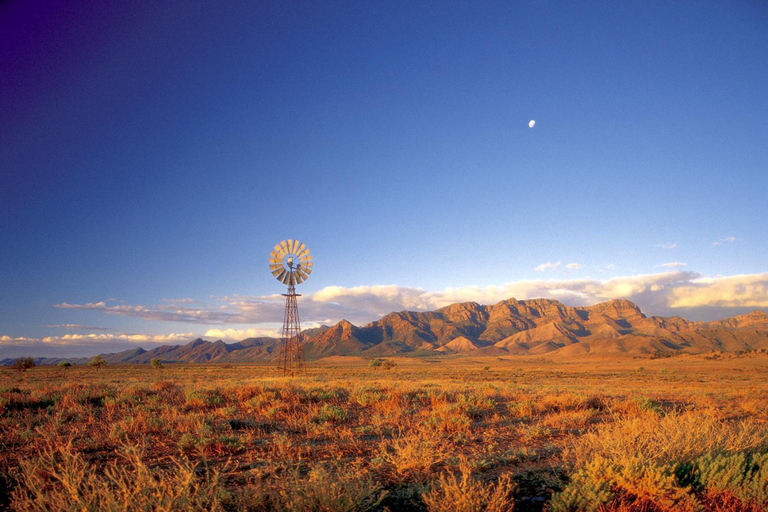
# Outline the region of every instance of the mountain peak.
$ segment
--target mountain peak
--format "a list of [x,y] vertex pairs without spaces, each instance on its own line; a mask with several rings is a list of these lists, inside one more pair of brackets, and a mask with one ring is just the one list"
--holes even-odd
[[585,309],[604,314],[613,314],[621,318],[629,316],[640,316],[644,318],[645,316],[640,309],[634,302],[624,299],[614,299],[609,301],[586,307]]
[[338,336],[343,339],[346,339],[351,337],[360,329],[347,320],[343,319],[334,326],[330,328],[325,331],[330,336]]
[[455,303],[437,310],[438,313],[453,321],[480,321],[487,320],[488,316],[488,312],[487,307],[481,305],[475,302],[464,302],[460,303]]

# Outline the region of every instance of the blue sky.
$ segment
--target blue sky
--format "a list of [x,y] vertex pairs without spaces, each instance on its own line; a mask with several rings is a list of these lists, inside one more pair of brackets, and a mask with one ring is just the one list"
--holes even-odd
[[301,288],[304,325],[348,319],[363,324],[396,309],[432,309],[459,299],[490,303],[506,298],[552,297],[577,306],[620,297],[635,300],[647,314],[681,314],[697,321],[768,308],[767,228],[768,156],[768,5],[759,1],[515,2],[230,2],[213,10],[210,3],[104,5],[94,2],[11,2],[0,8],[0,355],[85,353],[206,336],[230,340],[273,331],[282,320],[281,285],[270,276],[265,262],[273,244],[288,237],[303,240],[315,254],[315,272]]

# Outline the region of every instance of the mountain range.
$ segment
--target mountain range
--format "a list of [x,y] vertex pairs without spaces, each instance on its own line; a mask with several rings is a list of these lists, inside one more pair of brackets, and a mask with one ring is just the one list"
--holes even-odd
[[[680,317],[647,316],[632,302],[619,299],[584,307],[572,307],[550,299],[517,300],[509,299],[493,305],[483,305],[473,302],[458,303],[430,312],[396,311],[360,328],[344,320],[331,327],[326,326],[305,330],[305,358],[310,360],[333,356],[352,356],[375,357],[402,355],[469,354],[479,356],[530,355],[548,354],[566,356],[590,354],[617,355],[700,353],[715,351],[732,352],[768,349],[768,314],[760,310],[718,321],[693,322]],[[232,362],[254,362],[275,360],[279,351],[280,339],[261,337],[246,339],[235,343],[213,342],[197,339],[185,345],[161,346],[148,351],[140,348],[113,354],[102,354],[107,363],[147,363],[156,358],[169,363]],[[37,358],[37,364],[55,364],[62,359]],[[69,359],[74,364],[86,362],[89,358]],[[10,364],[13,360],[5,359],[0,364]]]

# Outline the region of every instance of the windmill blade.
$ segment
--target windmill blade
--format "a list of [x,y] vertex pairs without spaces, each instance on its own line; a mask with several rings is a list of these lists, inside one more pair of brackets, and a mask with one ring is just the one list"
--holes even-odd
[[289,245],[290,251],[291,253],[295,254],[297,253],[297,249],[300,243],[298,240],[291,240],[290,247]]
[[307,247],[303,247],[303,249],[297,253],[298,258],[302,258],[309,254],[309,250]]
[[297,273],[302,280],[302,281],[307,279],[309,276],[309,275],[303,268],[299,268],[298,270],[297,268]]
[[299,273],[296,273],[295,276],[295,284],[301,284],[304,280]]
[[271,271],[272,275],[276,277],[278,279],[280,279],[279,273],[286,271],[282,268],[276,268]]
[[295,253],[297,257],[301,258],[302,253],[306,248],[304,244],[296,240],[297,244],[295,248]]
[[271,264],[269,265],[270,269],[270,271],[272,271],[283,268],[283,265],[278,263],[279,264]]
[[313,257],[309,254],[308,254],[301,258],[300,257],[300,262],[303,264],[308,264],[312,262],[313,262]]
[[274,256],[275,257],[270,256],[269,261],[270,264],[282,264],[283,257],[282,259],[282,257]]
[[284,242],[282,242],[274,246],[272,253],[276,256],[274,257],[283,257],[285,254],[283,247],[280,245]]
[[290,251],[288,249],[286,240],[284,240],[280,242],[279,245],[282,250],[282,252],[283,256],[287,255]]

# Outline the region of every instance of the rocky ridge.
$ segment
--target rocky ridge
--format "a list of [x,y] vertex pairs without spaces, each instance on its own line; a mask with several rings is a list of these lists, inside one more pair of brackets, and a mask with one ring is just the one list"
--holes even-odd
[[[648,317],[632,302],[620,299],[583,307],[572,307],[550,299],[517,300],[509,299],[493,305],[482,305],[474,302],[458,303],[430,312],[401,311],[391,313],[360,328],[344,320],[333,326],[306,330],[305,354],[308,359],[349,355],[371,357],[406,355],[470,354],[475,355],[512,355],[655,354],[700,353],[715,351],[732,352],[768,349],[768,313],[757,310],[747,314],[710,322],[692,322],[680,317]],[[156,357],[164,362],[250,362],[275,360],[279,349],[279,340],[264,337],[248,339],[228,344],[220,340],[213,342],[198,339],[186,345],[162,346],[150,350],[136,349],[104,356],[108,363],[147,363]],[[37,359],[38,364],[54,364],[61,359]],[[88,358],[70,359],[72,363],[84,363]],[[1,360],[0,364],[9,364],[12,360]]]

